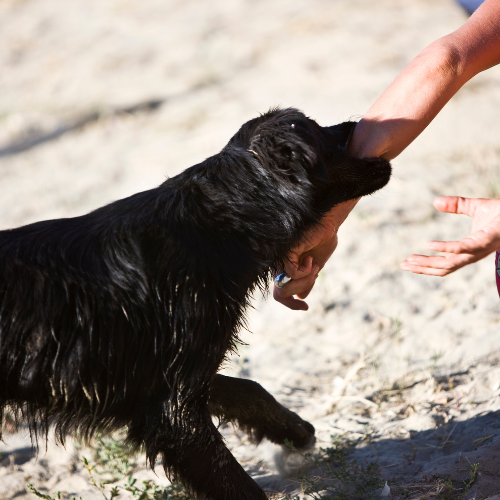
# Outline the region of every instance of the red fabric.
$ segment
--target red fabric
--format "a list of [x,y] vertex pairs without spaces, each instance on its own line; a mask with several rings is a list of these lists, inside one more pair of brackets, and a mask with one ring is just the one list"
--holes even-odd
[[497,289],[500,297],[500,253],[498,252],[496,252],[495,257],[495,267],[496,273],[495,271]]

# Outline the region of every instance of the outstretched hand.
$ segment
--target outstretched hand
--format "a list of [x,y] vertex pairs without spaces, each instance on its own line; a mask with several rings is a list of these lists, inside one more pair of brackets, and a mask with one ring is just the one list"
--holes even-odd
[[468,237],[457,241],[432,241],[427,244],[428,249],[443,253],[443,255],[433,256],[413,255],[401,263],[401,268],[414,273],[435,276],[445,276],[469,264],[479,261],[500,248],[500,199],[474,199],[458,197],[442,197],[434,199],[434,207],[442,212],[468,215],[473,218],[471,232]]
[[358,198],[339,204],[323,217],[321,225],[308,232],[297,246],[293,248],[285,262],[285,273],[293,279],[281,289],[274,286],[273,295],[275,300],[294,310],[308,310],[308,305],[304,300],[309,294],[313,288],[319,272],[324,266],[336,248],[338,242],[337,233],[340,226],[357,203]]

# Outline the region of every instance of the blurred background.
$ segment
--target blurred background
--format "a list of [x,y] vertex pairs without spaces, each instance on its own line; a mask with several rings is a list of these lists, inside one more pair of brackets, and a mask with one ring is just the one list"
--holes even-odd
[[[451,0],[381,1],[376,3],[359,0],[234,1],[230,2],[99,0],[2,0],[0,4],[0,151],[2,167],[1,227],[9,227],[45,217],[74,215],[111,200],[154,185],[219,150],[241,123],[274,105],[297,106],[325,125],[361,116],[404,66],[427,44],[463,24],[467,15]],[[443,153],[442,144],[454,140],[464,148],[498,137],[490,130],[495,108],[480,90],[495,85],[498,71],[492,71],[469,85],[429,131],[412,148],[413,155],[425,146]],[[20,154],[13,154],[19,141],[51,134],[58,137]],[[154,112],[116,113],[151,100],[161,101]],[[98,119],[61,136],[53,134],[96,112]],[[22,197],[11,187],[22,186]],[[396,175],[404,177],[406,169],[401,168]]]
[[[468,16],[453,0],[211,0],[0,0],[0,229],[5,229],[44,219],[79,215],[119,198],[149,188],[218,152],[241,124],[274,106],[296,106],[325,126],[360,117],[405,66],[430,42],[458,28]],[[283,403],[314,423],[321,446],[334,434],[355,433],[371,425],[379,463],[384,467],[403,459],[391,440],[397,426],[406,445],[411,432],[440,432],[453,422],[468,422],[477,415],[500,409],[499,326],[500,317],[492,257],[441,280],[400,272],[398,263],[412,253],[422,252],[430,239],[457,239],[469,233],[468,218],[435,213],[431,202],[436,195],[500,197],[500,67],[496,67],[470,81],[427,129],[394,163],[394,178],[386,189],[362,201],[341,229],[338,250],[320,276],[307,313],[290,311],[257,295],[249,319],[249,331],[241,334],[246,343],[224,372],[257,380]],[[94,497],[81,465],[74,465],[74,451],[59,449],[37,461],[30,456],[22,465],[9,458],[30,441],[16,434],[0,445],[0,498],[24,498],[26,477],[35,477],[41,490]],[[268,490],[280,491],[296,489],[279,448],[266,442],[256,449],[229,426],[222,429],[231,449],[250,473]],[[461,451],[444,446],[426,451],[391,472],[414,476],[428,463]],[[464,378],[445,389],[439,380],[461,372]],[[396,390],[397,398],[379,394]]]

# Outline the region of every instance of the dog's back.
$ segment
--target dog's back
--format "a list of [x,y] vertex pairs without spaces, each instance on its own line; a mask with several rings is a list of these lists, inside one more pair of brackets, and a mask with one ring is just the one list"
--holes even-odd
[[[144,236],[138,230],[138,222],[135,218],[137,206],[151,200],[148,193],[142,193],[81,217],[41,222],[0,233],[0,407],[8,403],[14,410],[19,409],[35,431],[38,424],[56,423],[61,436],[79,427],[84,432],[96,426],[105,427],[123,414],[126,423],[131,415],[129,405],[131,400],[141,400],[152,387],[147,383],[141,384],[145,374],[150,381],[157,380],[160,372],[150,360],[154,356],[152,334],[158,326],[145,327],[155,315],[150,302],[150,281],[143,263]],[[142,376],[130,382],[138,370]]]
[[75,430],[88,437],[95,429],[106,430],[127,425],[129,441],[136,445],[144,444],[151,464],[161,453],[166,472],[180,477],[199,497],[220,500],[265,499],[264,493],[233,458],[211,420],[210,411],[238,423],[258,440],[264,436],[279,444],[290,438],[301,447],[313,440],[314,428],[278,403],[255,382],[227,378],[216,374],[228,351],[235,349],[251,291],[257,287],[266,288],[270,272],[281,267],[289,249],[337,203],[375,191],[389,181],[390,165],[382,160],[357,160],[347,156],[343,147],[353,124],[323,128],[296,110],[275,110],[245,124],[221,152],[151,190],[118,201],[81,217],[42,222],[0,233],[0,414],[6,407],[38,434],[54,424],[60,439]]
[[[60,438],[76,430],[85,435],[97,428],[103,430],[131,423],[141,409],[168,399],[182,386],[185,392],[216,371],[227,350],[235,346],[237,322],[245,304],[246,289],[241,287],[241,277],[250,285],[256,280],[255,273],[247,272],[252,259],[247,243],[227,235],[235,232],[228,225],[229,209],[224,211],[225,219],[216,224],[219,207],[210,204],[211,184],[206,182],[207,166],[202,164],[156,188],[113,203],[81,217],[44,221],[0,233],[0,408],[7,405],[35,431],[46,431],[48,424],[55,424]],[[215,356],[207,356],[205,339],[208,334]]]

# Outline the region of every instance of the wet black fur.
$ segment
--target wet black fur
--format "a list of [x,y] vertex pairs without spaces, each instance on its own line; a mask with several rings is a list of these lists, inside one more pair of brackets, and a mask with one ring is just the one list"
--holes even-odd
[[35,438],[53,426],[59,439],[72,432],[89,437],[95,430],[107,431],[127,425],[129,440],[136,445],[144,444],[152,464],[160,453],[167,473],[179,478],[200,498],[217,500],[264,499],[266,495],[233,458],[211,420],[210,413],[237,422],[259,441],[263,436],[281,444],[286,437],[302,447],[313,440],[314,427],[283,407],[257,383],[215,375],[228,352],[237,348],[238,335],[253,289],[266,289],[272,271],[280,268],[289,250],[334,204],[371,193],[387,184],[390,176],[390,163],[377,159],[358,160],[348,156],[344,147],[354,123],[322,128],[295,109],[274,110],[244,124],[221,152],[152,189],[107,205],[81,217],[46,221],[0,232],[0,412],[9,411],[28,424]]

